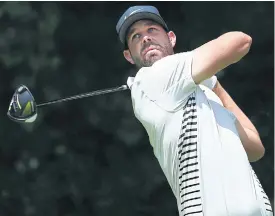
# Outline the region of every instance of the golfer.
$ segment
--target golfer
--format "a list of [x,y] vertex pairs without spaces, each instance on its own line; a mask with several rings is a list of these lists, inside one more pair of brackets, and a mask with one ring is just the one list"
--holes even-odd
[[133,109],[136,117],[144,127],[147,133],[154,152],[177,200],[179,215],[202,216],[273,216],[269,200],[251,166],[250,162],[256,161],[263,157],[265,151],[258,133],[255,127],[217,80],[215,74],[228,66],[241,60],[249,51],[252,41],[250,36],[241,32],[229,32],[191,51],[179,53],[174,53],[173,49],[176,44],[176,34],[170,30],[156,8],[151,6],[134,6],[126,10],[117,23],[116,29],[120,40],[125,47],[123,54],[126,60],[137,67],[137,73],[134,78],[129,79],[127,83],[131,90]]

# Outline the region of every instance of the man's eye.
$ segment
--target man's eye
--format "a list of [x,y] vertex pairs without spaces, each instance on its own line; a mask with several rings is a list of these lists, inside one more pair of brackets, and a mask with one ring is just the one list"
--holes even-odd
[[152,27],[148,29],[149,34],[150,33],[154,31],[156,29]]
[[132,40],[140,38],[140,34],[136,34],[132,36]]

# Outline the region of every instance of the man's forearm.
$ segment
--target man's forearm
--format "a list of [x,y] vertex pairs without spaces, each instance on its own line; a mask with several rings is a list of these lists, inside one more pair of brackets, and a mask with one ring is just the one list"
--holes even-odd
[[254,125],[253,124],[240,108],[238,106],[231,97],[221,85],[217,80],[217,83],[213,89],[212,89],[215,94],[219,97],[223,104],[225,108],[232,112],[241,124],[242,126],[251,130],[258,134],[258,132]]
[[256,161],[263,157],[265,150],[263,146],[259,135],[257,130],[253,124],[240,108],[237,105],[231,97],[220,84],[221,83],[217,82],[216,86],[212,89],[217,96],[219,97],[223,104],[225,108],[232,112],[235,116],[237,120],[235,124],[239,134],[241,141],[246,152],[249,160],[251,162]]

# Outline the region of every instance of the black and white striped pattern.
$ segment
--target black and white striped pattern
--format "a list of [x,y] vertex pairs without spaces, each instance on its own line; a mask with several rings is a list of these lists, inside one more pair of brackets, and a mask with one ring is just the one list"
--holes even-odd
[[184,108],[181,133],[179,139],[178,148],[179,170],[179,179],[180,201],[181,203],[179,208],[179,212],[181,216],[185,216],[189,215],[196,216],[203,216],[201,195],[200,186],[199,169],[197,149],[197,132],[198,128],[197,121],[197,116],[196,103],[195,92],[189,98]]
[[262,196],[262,197],[264,201],[266,211],[270,212],[274,212],[272,210],[271,204],[268,197],[263,188],[255,172],[252,167],[251,165],[251,170],[254,180],[255,180],[257,185],[256,185],[259,189],[260,187],[260,189]]

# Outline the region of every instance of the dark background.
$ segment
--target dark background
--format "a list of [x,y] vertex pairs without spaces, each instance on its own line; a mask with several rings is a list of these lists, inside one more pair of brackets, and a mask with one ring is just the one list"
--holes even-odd
[[[121,47],[116,35],[115,26],[120,16],[132,4],[146,4],[143,2],[0,2],[0,89],[1,93],[0,168],[0,216],[85,216],[134,215],[154,216],[178,215],[175,199],[153,153],[142,125],[134,118],[129,91],[122,92],[74,101],[39,109],[39,115],[35,124],[21,125],[10,121],[6,115],[10,99],[17,85],[23,83],[31,89],[37,102],[41,102],[84,92],[117,86],[126,83],[127,77],[136,73],[135,68],[124,60]],[[273,203],[274,199],[274,139],[273,135],[274,101],[274,9],[273,2],[145,2],[157,7],[169,26],[177,35],[177,52],[191,50],[215,38],[228,31],[242,31],[253,37],[253,44],[250,52],[244,59],[222,71],[218,75],[220,81],[257,127],[266,150],[265,156],[259,161],[252,164],[265,190]]]

